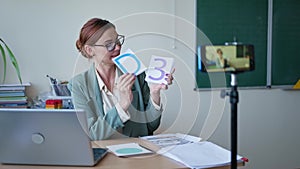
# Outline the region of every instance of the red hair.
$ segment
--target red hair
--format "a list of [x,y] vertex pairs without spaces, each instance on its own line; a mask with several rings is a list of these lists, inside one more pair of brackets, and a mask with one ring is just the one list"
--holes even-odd
[[88,55],[84,49],[84,45],[91,45],[95,44],[102,35],[106,30],[112,27],[115,28],[115,26],[111,23],[109,21],[98,18],[93,18],[91,19],[85,23],[81,29],[80,33],[79,38],[76,42],[76,46],[80,53],[81,51],[82,55],[88,58],[92,57]]

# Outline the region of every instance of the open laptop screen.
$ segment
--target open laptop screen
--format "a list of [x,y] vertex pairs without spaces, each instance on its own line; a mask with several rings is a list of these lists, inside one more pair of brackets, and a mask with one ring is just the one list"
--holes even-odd
[[[61,165],[67,165],[90,166],[95,165],[92,147],[86,129],[87,129],[85,112],[83,110],[65,109],[0,109],[0,163],[26,164]],[[103,151],[103,157],[107,152]]]

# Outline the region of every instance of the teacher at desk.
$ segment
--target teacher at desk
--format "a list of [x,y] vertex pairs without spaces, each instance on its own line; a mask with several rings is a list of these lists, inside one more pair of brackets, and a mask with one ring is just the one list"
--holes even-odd
[[[120,54],[121,48],[125,38],[123,35],[118,34],[114,25],[106,20],[96,18],[92,18],[83,25],[80,32],[79,38],[76,42],[76,47],[82,55],[93,62],[91,66],[87,71],[77,75],[70,80],[69,87],[72,95],[73,103],[76,109],[83,109],[87,113],[88,127],[91,140],[99,140],[116,138],[121,137],[135,137],[148,135],[152,135],[155,130],[159,127],[163,108],[161,101],[160,94],[161,90],[165,90],[169,87],[164,84],[148,84],[145,80],[145,72],[137,76],[130,74],[124,74],[117,68],[112,59]],[[172,84],[173,77],[172,74],[167,74],[166,79],[169,85]]]

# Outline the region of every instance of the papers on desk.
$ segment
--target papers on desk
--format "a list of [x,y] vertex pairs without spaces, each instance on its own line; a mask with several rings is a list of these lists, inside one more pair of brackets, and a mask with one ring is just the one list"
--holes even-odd
[[[157,153],[177,161],[181,163],[190,168],[203,168],[216,167],[221,166],[230,165],[231,161],[231,152],[213,143],[206,141],[200,142],[200,138],[188,135],[178,134],[166,134],[151,136],[141,137],[141,138],[149,141],[161,148]],[[237,156],[237,161],[242,161],[242,156]]]
[[161,148],[167,147],[170,146],[179,145],[189,143],[198,142],[202,139],[201,138],[189,135],[178,133],[174,134],[162,134],[150,136],[145,136],[140,138],[149,141],[155,145]]
[[[164,148],[164,150],[160,150],[159,153],[170,158],[179,162],[191,168],[203,168],[216,167],[221,166],[230,165],[231,159],[231,152],[217,145],[207,141],[203,141],[205,142],[198,142],[185,144],[176,146],[168,147],[168,149]],[[241,161],[242,157],[238,156],[236,160]]]

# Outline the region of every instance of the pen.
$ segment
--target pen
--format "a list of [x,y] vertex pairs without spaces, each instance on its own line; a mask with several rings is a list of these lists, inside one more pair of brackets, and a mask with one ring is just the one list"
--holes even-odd
[[57,80],[53,78],[48,75],[45,76],[48,77],[50,80],[51,84],[57,84]]
[[45,76],[48,77],[50,79],[50,83],[52,84],[54,91],[56,95],[59,95],[59,90],[57,86],[57,80],[48,75]]

